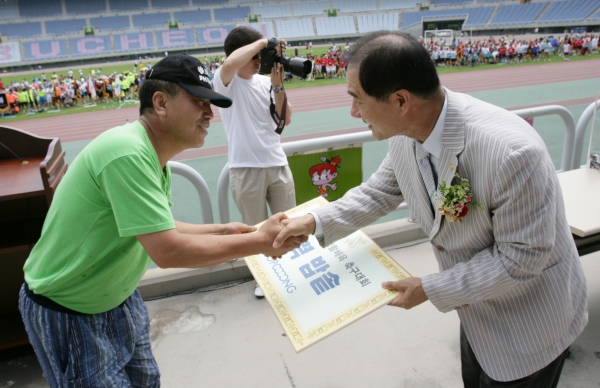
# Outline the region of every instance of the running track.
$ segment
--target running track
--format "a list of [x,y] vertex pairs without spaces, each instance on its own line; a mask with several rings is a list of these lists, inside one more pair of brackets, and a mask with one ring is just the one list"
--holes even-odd
[[[597,78],[600,67],[600,59],[567,62],[550,63],[516,67],[505,67],[494,69],[446,74],[439,75],[443,86],[453,91],[467,93],[546,84],[549,83],[575,81]],[[138,107],[132,107],[118,110],[102,111],[36,119],[17,122],[12,126],[43,137],[59,137],[63,143],[87,140],[92,139],[102,132],[116,126],[137,120],[138,116]],[[294,112],[306,112],[350,106],[351,98],[347,93],[345,84],[318,87],[318,95],[315,88],[290,89],[287,93]],[[226,145],[188,151],[175,158],[177,160],[224,154],[228,151]],[[320,137],[366,130],[364,125],[357,128],[340,131],[333,131],[307,135],[285,137],[283,141],[293,141],[311,137]],[[572,106],[592,103],[594,99],[590,98],[551,102],[557,105]],[[217,108],[213,108],[214,116],[213,123],[222,122]],[[538,104],[513,108],[516,109],[538,106]]]

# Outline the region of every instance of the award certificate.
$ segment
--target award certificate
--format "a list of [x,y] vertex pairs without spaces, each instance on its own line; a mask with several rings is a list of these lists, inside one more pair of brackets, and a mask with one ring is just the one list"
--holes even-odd
[[[379,308],[387,304],[397,296],[399,292],[386,290],[381,287],[381,282],[409,277],[408,273],[363,232],[358,231],[322,249],[316,238],[312,236],[298,248],[275,260],[263,255],[256,255],[245,258],[246,263],[260,286],[297,353]],[[289,217],[301,216],[328,203],[326,199],[318,197],[286,212]]]

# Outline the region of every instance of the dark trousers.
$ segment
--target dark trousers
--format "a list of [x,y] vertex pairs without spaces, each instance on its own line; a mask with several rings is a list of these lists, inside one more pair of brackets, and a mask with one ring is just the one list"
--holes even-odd
[[489,377],[483,370],[478,362],[461,325],[460,332],[462,375],[465,388],[494,388],[498,387],[525,388],[556,388],[559,380],[566,357],[568,353],[568,348],[551,363],[542,369],[526,377],[516,380],[504,382],[496,381]]

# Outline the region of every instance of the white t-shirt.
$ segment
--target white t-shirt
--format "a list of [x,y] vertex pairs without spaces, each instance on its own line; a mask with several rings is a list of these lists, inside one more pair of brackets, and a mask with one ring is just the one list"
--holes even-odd
[[288,164],[286,156],[281,146],[280,137],[275,131],[276,125],[270,115],[270,103],[269,94],[271,83],[270,78],[263,75],[254,75],[249,81],[235,75],[227,87],[224,86],[220,76],[221,68],[215,71],[213,82],[215,91],[232,99],[234,104],[229,108],[219,108],[229,145],[228,156],[229,168],[242,167],[264,167],[283,166]]

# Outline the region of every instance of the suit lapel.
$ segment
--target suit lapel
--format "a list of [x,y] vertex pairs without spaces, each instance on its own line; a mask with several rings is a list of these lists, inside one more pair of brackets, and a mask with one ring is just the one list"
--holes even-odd
[[[453,93],[446,89],[448,99],[448,103],[442,138],[441,153],[438,165],[438,189],[441,182],[445,181],[447,185],[450,185],[454,176],[458,170],[458,156],[463,151],[465,144],[465,133],[464,106],[458,101]],[[433,238],[438,232],[442,221],[442,217],[435,204],[435,219],[430,234],[430,238]]]
[[430,200],[416,160],[414,140],[407,138],[408,141],[404,141],[404,154],[413,156],[409,160],[410,166],[412,170],[409,176],[411,177],[415,177],[415,200],[411,207],[416,207],[419,209],[412,209],[418,211],[420,222],[423,230],[428,231],[432,229],[434,219],[431,211]]

